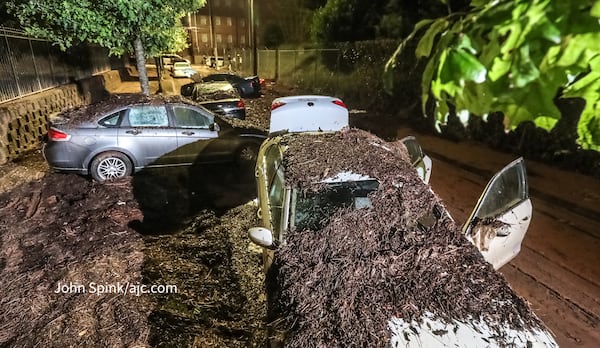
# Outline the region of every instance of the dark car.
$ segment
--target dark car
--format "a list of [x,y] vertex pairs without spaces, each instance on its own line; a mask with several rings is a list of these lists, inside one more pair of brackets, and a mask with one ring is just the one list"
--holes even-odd
[[202,81],[208,82],[209,81],[226,81],[230,83],[238,90],[239,94],[243,97],[251,97],[260,95],[261,85],[260,79],[256,76],[253,76],[244,78],[234,74],[230,73],[220,73],[208,75],[202,78]]
[[51,168],[61,171],[73,172],[85,175],[90,174],[94,179],[101,181],[130,175],[144,168],[174,166],[188,166],[205,163],[232,162],[247,167],[255,160],[258,147],[265,138],[265,132],[257,129],[235,127],[230,123],[196,103],[177,96],[166,97],[162,96],[147,97],[139,94],[116,95],[108,100],[62,113],[59,117],[51,121],[48,138],[43,150],[44,156]]
[[229,82],[223,81],[215,82],[197,82],[183,85],[180,90],[182,96],[189,98],[203,106],[214,113],[222,116],[231,117],[239,119],[245,119],[245,105],[237,91]]

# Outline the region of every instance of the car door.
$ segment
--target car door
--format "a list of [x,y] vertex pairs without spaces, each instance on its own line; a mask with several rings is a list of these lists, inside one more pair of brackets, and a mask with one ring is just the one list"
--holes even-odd
[[214,126],[214,116],[206,111],[186,105],[173,105],[171,108],[176,130],[178,147],[173,156],[176,162],[183,165],[191,165],[195,163],[209,161],[221,154],[209,151],[209,145],[218,138],[218,131]]
[[177,140],[174,128],[170,126],[167,111],[165,105],[137,105],[130,107],[118,131],[118,143],[120,147],[130,152],[135,158],[138,167],[146,166],[151,167],[172,164],[171,152],[177,148]]
[[497,269],[510,261],[519,253],[522,241],[528,228],[532,214],[532,207],[528,192],[527,177],[523,158],[519,158],[508,165],[499,172],[490,180],[463,229],[468,239],[476,245],[483,255],[485,259]]
[[432,166],[432,162],[430,158],[424,154],[420,145],[414,136],[409,136],[402,139],[401,140],[407,149],[413,166],[417,171],[422,180],[426,183],[428,183],[431,175]]

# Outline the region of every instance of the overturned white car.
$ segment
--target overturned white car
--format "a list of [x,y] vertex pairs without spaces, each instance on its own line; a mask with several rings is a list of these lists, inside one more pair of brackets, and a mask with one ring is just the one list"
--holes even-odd
[[297,96],[275,99],[272,107],[270,136],[261,146],[256,166],[259,212],[263,226],[249,230],[251,240],[264,248],[264,262],[267,275],[267,295],[272,332],[271,343],[294,347],[448,347],[556,347],[554,339],[524,301],[515,294],[500,274],[494,271],[517,256],[532,215],[523,160],[515,160],[492,178],[462,230],[449,215],[443,204],[427,184],[432,164],[413,136],[393,143],[386,142],[365,131],[348,128],[348,110],[340,99],[322,96]]

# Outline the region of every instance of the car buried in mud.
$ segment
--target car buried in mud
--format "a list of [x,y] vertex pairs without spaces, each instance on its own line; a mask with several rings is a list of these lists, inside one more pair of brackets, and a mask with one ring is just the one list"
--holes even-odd
[[517,256],[532,214],[523,159],[514,160],[491,179],[467,222],[460,228],[428,185],[432,161],[424,154],[415,138],[410,137],[394,142],[386,142],[367,132],[348,128],[348,110],[340,99],[323,96],[293,96],[273,100],[269,137],[260,147],[256,166],[258,213],[263,226],[249,229],[250,240],[262,247],[266,281],[270,344],[297,347],[337,347],[354,346],[383,347],[500,347],[505,346],[556,347],[554,339],[523,299],[519,298],[496,270]]

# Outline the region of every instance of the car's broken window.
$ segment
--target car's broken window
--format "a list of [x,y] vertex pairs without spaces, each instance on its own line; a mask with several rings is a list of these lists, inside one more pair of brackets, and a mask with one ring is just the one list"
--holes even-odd
[[129,123],[131,127],[168,127],[168,118],[166,108],[163,106],[139,106],[137,107],[131,107],[129,114]]
[[360,209],[373,207],[368,195],[371,192],[377,190],[379,183],[375,180],[365,180],[363,181],[354,181],[323,184],[323,187],[316,191],[302,191],[294,190],[292,197],[292,214],[290,222],[295,228],[300,229],[318,230],[324,227],[328,220],[338,209],[349,208]]

